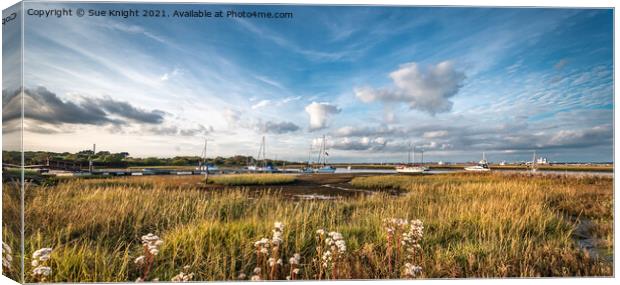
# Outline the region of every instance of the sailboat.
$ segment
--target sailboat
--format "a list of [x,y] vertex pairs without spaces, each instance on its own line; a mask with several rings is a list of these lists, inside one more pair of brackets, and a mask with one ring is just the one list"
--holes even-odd
[[203,150],[201,154],[201,155],[202,160],[198,162],[198,167],[195,169],[201,172],[200,173],[204,174],[206,172],[215,172],[219,170],[219,169],[216,165],[207,163],[207,141],[205,138],[205,142]]
[[537,163],[536,156],[536,151],[533,152],[533,157],[531,166],[531,170],[532,172],[536,172],[539,170],[536,167],[536,161]]
[[334,173],[336,170],[336,168],[332,166],[327,164],[327,156],[329,155],[326,150],[326,139],[324,134],[323,138],[320,150],[319,149],[318,162],[320,163],[321,167],[313,169],[315,173]]
[[485,153],[483,151],[483,155],[482,160],[479,161],[478,165],[474,166],[465,167],[464,169],[467,171],[476,171],[480,172],[485,171],[489,171],[491,170],[488,165],[488,163],[485,157]]
[[306,167],[302,168],[301,172],[304,173],[314,173],[314,169],[311,166],[311,162],[312,148],[312,144],[310,144],[310,146],[308,154],[308,158]]
[[[411,158],[412,150],[413,150],[413,156],[415,161],[415,147],[413,148],[411,146],[411,144],[409,144],[408,157],[408,161],[406,165],[399,165],[395,167],[396,172],[401,173],[409,174],[414,173],[422,173],[428,170],[428,168],[423,166],[417,166],[411,163]],[[422,159],[422,164],[423,162],[423,157]]]
[[[251,171],[260,172],[274,172],[275,169],[274,169],[272,165],[268,165],[266,162],[266,147],[265,138],[263,135],[262,139],[255,164],[251,165],[250,165],[246,168]],[[258,164],[262,162],[262,166],[258,165]]]

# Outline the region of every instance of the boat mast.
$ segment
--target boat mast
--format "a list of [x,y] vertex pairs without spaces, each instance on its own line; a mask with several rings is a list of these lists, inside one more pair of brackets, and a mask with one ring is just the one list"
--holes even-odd
[[261,145],[260,145],[255,165],[259,165],[261,162],[262,161],[263,166],[266,166],[265,155],[265,136],[262,136],[262,138]]
[[420,152],[421,152],[421,165],[425,164],[424,163],[424,156],[423,158],[424,151],[422,148]]
[[93,156],[95,155],[96,151],[96,144],[93,144],[93,147],[92,154],[89,154],[88,160],[89,162],[89,173],[91,173],[92,175],[94,167],[93,166]]
[[322,142],[318,152],[317,164],[321,164],[321,157],[323,149],[323,144]]
[[408,145],[409,146],[408,151],[408,163],[406,164],[410,165],[411,163],[411,158],[412,146],[410,141]]
[[205,139],[205,142],[203,152],[203,165],[205,169],[205,185],[209,184],[208,183],[208,179],[209,173],[208,174],[207,156],[207,139]]
[[323,143],[322,141],[323,149],[323,166],[327,165],[327,161],[326,144],[326,139],[324,134],[323,136]]
[[266,154],[266,149],[265,136],[263,136],[262,139],[262,147],[263,145],[262,149],[263,153],[262,152],[263,163],[263,167],[266,167],[267,165],[266,156],[265,152]]

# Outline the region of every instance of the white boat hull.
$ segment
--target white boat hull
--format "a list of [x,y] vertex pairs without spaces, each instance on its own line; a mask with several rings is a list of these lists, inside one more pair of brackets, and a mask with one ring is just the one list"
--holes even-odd
[[336,169],[337,168],[329,167],[321,167],[323,168],[314,169],[315,173],[335,173]]
[[395,169],[397,173],[422,173],[428,170],[427,168],[423,167],[398,167]]
[[490,171],[490,168],[485,168],[478,166],[474,166],[472,167],[467,167],[463,168],[467,171],[482,172]]

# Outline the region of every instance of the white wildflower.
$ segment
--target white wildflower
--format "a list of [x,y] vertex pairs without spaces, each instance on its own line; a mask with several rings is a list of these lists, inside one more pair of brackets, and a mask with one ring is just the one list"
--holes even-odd
[[187,274],[183,272],[181,272],[177,275],[175,276],[170,280],[173,282],[188,282],[193,278],[194,274],[192,273]]
[[[135,259],[134,263],[140,267],[144,275],[135,282],[140,282],[148,280],[148,273],[150,272],[154,262],[154,258],[158,255],[160,251],[160,247],[165,242],[159,237],[151,233],[146,234],[141,237],[141,241],[143,246],[143,254]],[[186,273],[182,271],[179,275],[175,276],[174,280],[183,281],[189,277],[191,280],[190,274],[186,274]]]
[[284,224],[281,222],[275,222],[274,224],[274,228],[279,231],[283,231],[284,227]]
[[[52,249],[53,248],[42,248],[40,249],[35,251],[32,256],[34,258],[32,259],[37,259],[41,260],[41,258],[49,258],[50,253],[51,255]],[[44,259],[46,260],[48,259]]]
[[407,261],[403,266],[401,273],[401,277],[406,278],[413,278],[419,275],[422,271],[422,267],[414,264],[413,262],[417,254],[421,251],[421,247],[419,243],[423,237],[423,231],[424,227],[422,222],[418,219],[410,221],[406,219],[385,219],[384,222],[388,236],[388,241],[399,240],[396,238],[400,238],[400,245],[404,251],[403,258]]
[[46,277],[52,274],[52,270],[50,267],[46,266],[39,266],[35,268],[34,268],[32,272],[33,272],[33,275],[40,277]]
[[414,278],[419,275],[422,271],[422,269],[420,266],[414,265],[410,263],[405,263],[403,270],[403,277],[408,278]]
[[241,280],[245,280],[247,278],[246,274],[242,273],[240,273],[237,278],[237,279]]
[[8,254],[12,254],[12,250],[10,246],[4,242],[2,242],[2,248],[4,252]]
[[251,281],[260,281],[261,279],[262,278],[258,275],[254,275],[251,277]]
[[13,260],[12,255],[12,251],[11,247],[7,244],[3,242],[2,243],[2,266],[5,271],[10,271],[11,269],[11,264]]
[[294,256],[289,259],[289,264],[294,265],[298,265],[300,262],[300,255],[299,253],[295,253]]
[[182,271],[171,279],[172,282],[188,282],[193,278],[194,274],[195,273],[187,273],[191,267],[187,265],[185,266],[184,266]]

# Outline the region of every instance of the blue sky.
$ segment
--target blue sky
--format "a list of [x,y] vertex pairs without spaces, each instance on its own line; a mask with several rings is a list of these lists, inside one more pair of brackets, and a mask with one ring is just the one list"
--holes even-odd
[[[529,159],[533,150],[553,161],[613,161],[613,14],[612,10],[554,9],[313,6],[245,6],[161,5],[148,8],[176,9],[245,10],[294,12],[294,19],[222,19],[76,18],[26,18],[24,71],[28,106],[25,125],[26,150],[79,151],[96,142],[101,150],[128,151],[135,156],[200,155],[204,138],[210,139],[211,155],[256,155],[261,136],[267,136],[267,157],[295,160],[307,159],[310,146],[317,150],[317,138],[326,135],[332,161],[405,161],[408,142],[425,151],[425,161],[476,161],[484,150],[491,161]],[[139,5],[74,4],[63,7],[84,8],[145,8]],[[27,3],[34,8],[61,7],[57,4]],[[5,112],[4,135],[11,131]]]

